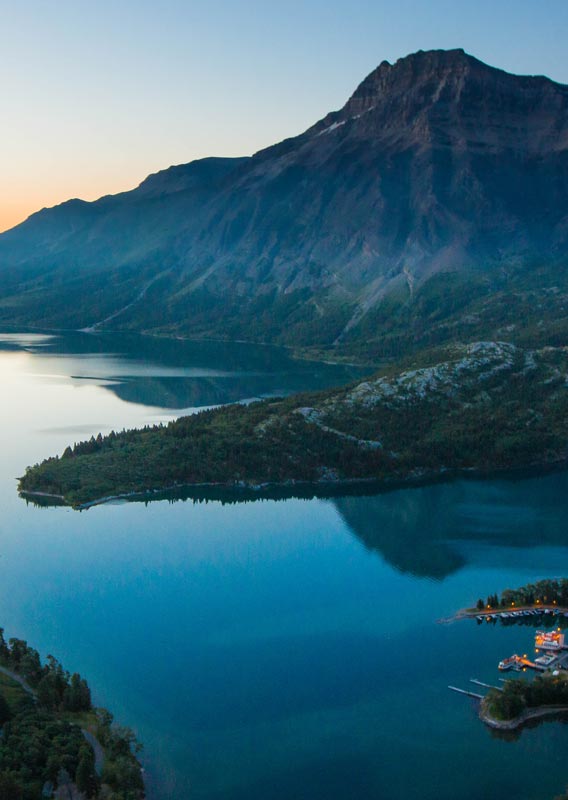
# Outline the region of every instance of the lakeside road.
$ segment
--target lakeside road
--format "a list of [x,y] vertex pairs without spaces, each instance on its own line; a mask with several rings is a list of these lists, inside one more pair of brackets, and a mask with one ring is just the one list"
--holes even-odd
[[36,694],[30,685],[26,682],[24,678],[20,676],[16,673],[0,665],[0,672],[13,680],[21,686],[27,693],[31,695],[35,698]]
[[515,730],[521,727],[529,721],[544,718],[549,716],[564,715],[568,714],[568,706],[542,706],[527,710],[517,717],[510,720],[499,720],[493,717],[488,711],[487,704],[484,699],[480,704],[479,711],[479,717],[484,724],[493,729],[504,731],[510,731]]
[[105,755],[102,746],[96,737],[86,729],[82,728],[81,730],[84,737],[93,750],[95,758],[95,770],[98,776],[101,776],[105,758]]
[[[104,749],[98,740],[91,732],[84,728],[80,728],[81,732],[86,741],[93,748],[95,759],[95,770],[98,776],[101,776],[105,758]],[[34,689],[26,682],[24,678],[6,667],[0,666],[0,672],[13,680],[17,683],[29,694],[35,699],[37,694]]]

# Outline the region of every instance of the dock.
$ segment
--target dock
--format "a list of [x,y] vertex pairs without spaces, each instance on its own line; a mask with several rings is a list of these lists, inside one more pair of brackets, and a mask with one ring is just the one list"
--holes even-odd
[[506,671],[512,669],[516,671],[520,671],[529,668],[541,672],[546,670],[546,667],[532,661],[525,655],[521,656],[514,654],[514,655],[499,662],[498,667],[500,671]]
[[490,689],[494,689],[498,691],[503,691],[503,688],[498,686],[491,685],[478,680],[479,679],[470,679],[470,682],[484,688]]
[[453,617],[439,620],[439,622],[452,622],[456,620],[467,619],[476,619],[480,622],[486,621],[493,622],[500,620],[504,622],[530,618],[537,619],[543,616],[559,618],[564,618],[565,624],[568,619],[568,606],[560,606],[552,604],[539,604],[541,603],[527,606],[494,607],[479,609],[471,608],[459,610]]
[[481,700],[485,697],[483,695],[467,690],[462,689],[449,685],[447,688],[455,692],[472,698],[477,700]]

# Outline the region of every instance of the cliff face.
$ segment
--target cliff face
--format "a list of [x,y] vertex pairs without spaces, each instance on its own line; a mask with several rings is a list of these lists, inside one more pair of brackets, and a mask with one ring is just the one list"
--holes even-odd
[[[0,238],[0,319],[82,327],[113,315],[113,326],[308,344],[332,344],[380,334],[378,318],[388,316],[389,302],[412,304],[434,277],[449,274],[493,288],[511,271],[530,273],[536,260],[551,266],[543,282],[556,285],[568,242],[568,88],[541,77],[517,77],[485,65],[460,50],[419,52],[390,65],[385,61],[363,81],[340,111],[332,112],[301,135],[257,153],[252,159],[211,159],[167,170],[147,179],[137,190],[88,204],[75,201],[38,214]],[[38,297],[46,301],[38,313]]]
[[[289,230],[279,232],[278,243],[284,246],[290,273],[300,257],[341,276],[341,283],[368,291],[372,281],[422,280],[437,269],[479,266],[480,256],[497,261],[507,256],[521,256],[545,245],[549,251],[566,244],[568,199],[568,90],[543,78],[519,78],[490,68],[459,51],[415,54],[392,65],[383,63],[363,82],[341,111],[330,114],[299,138],[256,155],[241,188],[250,192],[262,208],[249,207],[250,217],[246,241],[261,227],[276,231],[283,218],[290,220]],[[279,181],[278,203],[266,189]],[[295,283],[310,282],[307,274],[297,274]],[[291,211],[286,216],[284,197]],[[329,283],[338,279],[330,274]]]

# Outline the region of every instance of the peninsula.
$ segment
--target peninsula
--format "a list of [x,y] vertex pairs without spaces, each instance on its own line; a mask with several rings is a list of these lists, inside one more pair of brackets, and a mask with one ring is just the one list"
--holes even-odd
[[507,680],[501,689],[491,689],[480,703],[480,719],[492,729],[505,730],[515,730],[531,720],[568,713],[568,675],[561,673],[559,674],[548,674],[536,676],[531,683],[520,679]]
[[27,469],[18,486],[23,497],[50,497],[78,508],[114,496],[144,495],[153,491],[207,485],[256,492],[276,486],[293,493],[298,484],[311,484],[315,494],[358,481],[390,486],[400,482],[437,479],[457,474],[484,474],[510,470],[551,468],[566,463],[568,432],[568,352],[563,348],[523,349],[512,344],[494,341],[452,346],[422,354],[403,366],[386,368],[365,381],[335,390],[223,407],[187,416],[165,425],[101,435],[67,447],[64,453]]

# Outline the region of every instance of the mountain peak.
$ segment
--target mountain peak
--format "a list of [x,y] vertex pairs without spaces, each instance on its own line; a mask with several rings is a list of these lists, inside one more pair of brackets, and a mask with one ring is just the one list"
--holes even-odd
[[397,59],[393,65],[387,61],[383,61],[382,64],[386,64],[392,68],[395,69],[409,65],[417,65],[423,68],[428,67],[435,68],[441,66],[455,66],[461,63],[471,63],[482,64],[482,62],[465,52],[464,48],[456,48],[452,49],[419,50]]
[[[413,301],[438,276],[456,273],[461,287],[482,276],[495,287],[510,268],[529,271],[535,261],[555,265],[568,251],[568,88],[542,77],[516,76],[485,64],[460,49],[419,51],[391,64],[384,61],[365,78],[342,109],[334,111],[301,134],[244,160],[208,159],[174,167],[147,179],[137,190],[92,204],[64,206],[37,216],[0,239],[0,321],[63,327],[92,325],[92,318],[117,320],[121,326],[205,336],[235,336],[283,343],[338,344],[374,336],[382,349],[382,302]],[[85,280],[84,304],[75,303],[77,269]],[[113,276],[113,292],[108,291],[109,275]],[[151,284],[152,302],[144,299]]]
[[442,146],[446,143],[460,141],[495,152],[506,146],[525,153],[541,150],[546,143],[556,149],[566,147],[568,99],[568,87],[541,76],[518,76],[488,65],[467,53],[461,48],[447,50],[422,50],[399,59],[393,64],[383,60],[360,84],[342,108],[329,114],[306,132],[309,138],[332,132],[335,139],[350,136],[361,140],[380,139],[402,149],[412,146]]
[[409,91],[426,83],[438,84],[450,75],[463,76],[466,72],[473,73],[486,71],[500,73],[501,71],[488,66],[459,48],[450,50],[420,50],[399,59],[393,64],[385,60],[362,81],[344,107],[350,113],[368,110],[369,106],[380,99],[387,92],[398,94]]

